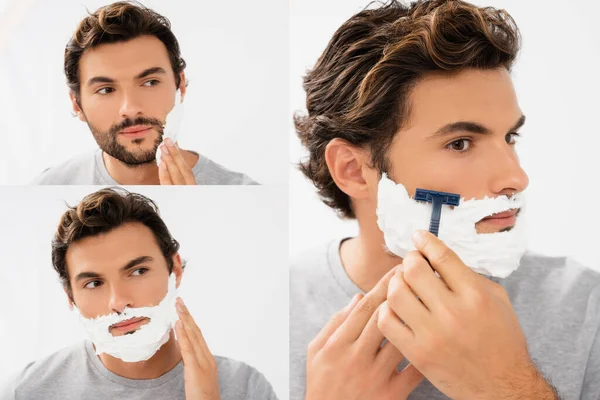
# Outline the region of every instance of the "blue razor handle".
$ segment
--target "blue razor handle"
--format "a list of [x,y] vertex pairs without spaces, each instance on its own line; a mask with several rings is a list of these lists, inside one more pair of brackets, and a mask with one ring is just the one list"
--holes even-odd
[[430,222],[429,231],[437,237],[439,232],[439,228],[441,217],[441,213],[442,205],[459,206],[460,200],[460,195],[452,193],[440,192],[416,188],[415,201],[428,202],[432,203],[433,208]]

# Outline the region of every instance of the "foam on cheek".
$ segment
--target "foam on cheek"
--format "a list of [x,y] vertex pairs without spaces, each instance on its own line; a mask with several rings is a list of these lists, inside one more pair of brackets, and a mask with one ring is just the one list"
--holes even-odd
[[[106,353],[128,362],[134,362],[145,361],[154,355],[162,345],[168,341],[170,332],[178,318],[175,303],[177,296],[176,281],[175,274],[170,275],[168,285],[168,291],[166,295],[157,306],[133,308],[126,307],[121,314],[112,313],[94,318],[84,318],[75,306],[72,310],[90,337],[96,348],[96,354]],[[146,317],[151,320],[130,335],[114,336],[109,331],[110,326],[128,319]]]
[[[183,104],[181,100],[181,94],[179,89],[176,92],[175,104],[173,108],[167,115],[163,129],[163,141],[161,142],[161,146],[166,138],[171,138],[175,142],[177,141],[177,137],[180,129],[181,122],[183,118],[184,114],[184,109]],[[160,146],[158,147],[156,154],[156,161],[159,166],[162,161],[161,156],[162,152]]]
[[[476,223],[487,216],[512,209],[523,208],[524,200],[522,194],[511,197],[503,196],[478,200],[461,200],[460,205],[452,209],[446,205],[442,209],[439,238],[459,256],[464,263],[478,273],[498,277],[506,277],[518,267],[521,258],[526,249],[525,232],[521,212],[513,229],[507,232],[480,234],[476,232]],[[409,251],[415,250],[411,237],[416,230],[428,230],[432,209],[431,203],[418,202],[411,198],[402,184],[396,184],[384,174],[379,184],[377,214],[379,227],[384,234],[385,243],[389,250],[400,257],[405,257]]]

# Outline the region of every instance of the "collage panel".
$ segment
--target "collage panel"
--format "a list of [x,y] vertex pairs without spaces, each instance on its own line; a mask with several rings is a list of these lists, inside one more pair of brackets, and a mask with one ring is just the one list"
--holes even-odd
[[597,70],[600,40],[591,12],[600,11],[598,2],[566,3],[480,0],[468,1],[438,0],[424,1],[304,0],[290,3],[290,110],[295,125],[290,129],[290,399],[329,399],[598,399],[600,395],[600,270],[594,244],[599,217],[583,205],[582,190],[595,197],[600,139],[595,120],[600,79]]
[[[260,8],[245,1],[223,2],[162,1],[158,0],[113,2],[98,0],[62,0],[57,2],[4,0],[1,12],[4,29],[0,41],[0,83],[3,89],[0,101],[3,116],[0,126],[3,132],[16,132],[0,161],[0,184],[89,184],[110,185],[125,184],[285,185],[287,181],[287,136],[282,134],[289,124],[287,113],[287,8],[285,3],[272,0],[263,1]],[[165,158],[165,169],[158,168]]]
[[[180,187],[176,193],[159,187],[17,186],[0,188],[3,207],[0,212],[1,262],[0,280],[2,284],[0,304],[1,399],[288,399],[287,198],[285,191],[267,187],[245,188]],[[186,308],[178,312],[178,297],[182,299]]]

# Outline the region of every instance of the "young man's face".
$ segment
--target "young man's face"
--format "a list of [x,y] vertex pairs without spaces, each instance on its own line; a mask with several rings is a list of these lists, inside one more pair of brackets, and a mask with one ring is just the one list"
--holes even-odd
[[[391,165],[391,174],[395,181],[404,185],[412,197],[417,188],[456,193],[467,199],[510,195],[523,191],[528,185],[528,177],[520,166],[514,144],[520,126],[524,121],[509,74],[504,68],[485,71],[470,69],[455,75],[440,75],[428,76],[417,84],[410,98],[411,109],[408,122],[395,137],[388,154]],[[485,219],[476,224],[478,233],[490,233],[508,229],[515,224],[515,217],[509,217],[501,219]],[[373,180],[379,179],[372,175]]]
[[[148,163],[155,160],[156,150],[162,139],[162,126],[169,111],[173,108],[175,103],[176,81],[165,45],[155,36],[146,35],[128,41],[101,45],[89,50],[81,57],[79,65],[81,109],[71,94],[74,110],[82,121],[87,122],[100,148],[113,157],[127,164],[133,165]],[[182,72],[181,95],[185,95],[185,77]]]
[[[127,223],[107,233],[82,239],[70,245],[66,255],[66,260],[74,302],[84,317],[91,318],[112,313],[121,313],[126,306],[131,308],[157,306],[168,292],[168,266],[151,230],[141,223]],[[119,336],[131,332],[148,323],[148,319],[136,318],[111,327],[110,331],[113,336]],[[175,263],[173,271],[177,277],[177,287],[181,277],[181,267],[179,263]]]

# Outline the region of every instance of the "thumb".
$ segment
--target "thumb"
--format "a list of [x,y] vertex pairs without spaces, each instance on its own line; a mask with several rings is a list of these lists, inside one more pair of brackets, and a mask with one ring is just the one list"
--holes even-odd
[[392,376],[390,383],[390,393],[392,393],[400,399],[406,399],[417,387],[422,381],[424,377],[421,372],[414,367],[413,364],[410,364],[400,372]]

